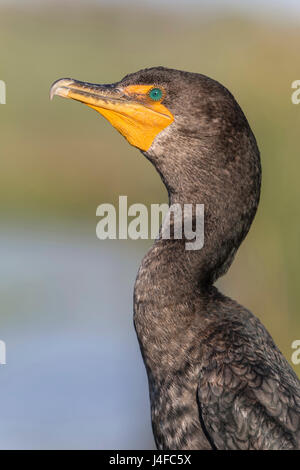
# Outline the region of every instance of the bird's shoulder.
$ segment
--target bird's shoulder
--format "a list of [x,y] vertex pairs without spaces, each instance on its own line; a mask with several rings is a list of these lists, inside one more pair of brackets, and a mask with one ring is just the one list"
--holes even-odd
[[250,312],[233,301],[229,300],[217,308],[218,316],[213,316],[202,336],[201,353],[201,365],[198,389],[198,399],[204,425],[217,448],[225,449],[254,448],[292,448],[300,445],[300,384],[296,375],[275,344],[272,338],[260,321]]

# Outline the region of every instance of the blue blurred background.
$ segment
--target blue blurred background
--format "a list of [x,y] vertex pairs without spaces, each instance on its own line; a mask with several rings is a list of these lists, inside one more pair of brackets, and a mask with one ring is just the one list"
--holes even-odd
[[[151,429],[147,381],[132,323],[132,290],[138,266],[151,241],[101,241],[96,238],[96,207],[103,202],[117,203],[119,195],[128,195],[129,204],[137,202],[148,204],[167,201],[166,191],[152,166],[96,113],[74,102],[56,99],[51,104],[47,95],[53,80],[69,76],[86,81],[109,83],[144,67],[161,65],[203,73],[220,81],[233,92],[249,119],[262,153],[263,184],[260,208],[252,229],[227,276],[218,282],[220,289],[246,306],[260,317],[290,362],[291,342],[300,337],[299,304],[299,141],[300,107],[291,104],[291,82],[299,78],[300,4],[296,1],[145,1],[141,2],[31,1],[0,1],[0,78],[7,84],[7,105],[0,105],[0,202],[1,220],[0,243],[0,339],[7,343],[7,365],[0,365],[0,448],[7,449],[115,449],[150,449],[154,447]],[[300,366],[293,366],[299,375]]]

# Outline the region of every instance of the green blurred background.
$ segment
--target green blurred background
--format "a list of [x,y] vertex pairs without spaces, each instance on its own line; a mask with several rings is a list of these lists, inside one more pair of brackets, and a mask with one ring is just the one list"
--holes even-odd
[[[96,239],[96,207],[103,202],[117,203],[119,195],[128,195],[129,204],[137,202],[148,204],[167,201],[166,191],[152,166],[95,112],[74,102],[57,99],[50,103],[48,94],[51,83],[62,76],[91,82],[110,83],[144,67],[160,65],[202,73],[218,80],[230,89],[242,107],[256,136],[262,155],[263,181],[260,206],[252,228],[228,274],[218,282],[221,289],[254,312],[264,323],[289,361],[292,353],[291,342],[300,337],[299,305],[300,301],[299,278],[299,135],[300,107],[291,103],[291,82],[299,78],[300,14],[293,1],[285,3],[286,10],[271,11],[272,2],[239,11],[235,2],[217,2],[212,9],[204,2],[164,2],[160,7],[143,1],[136,4],[95,2],[0,2],[0,78],[7,84],[7,105],[0,105],[0,165],[1,255],[0,278],[1,312],[0,338],[7,343],[7,366],[1,366],[1,393],[5,410],[0,422],[0,448],[153,448],[146,378],[132,326],[132,289],[139,262],[151,241],[100,241]],[[299,375],[300,366],[293,366]]]

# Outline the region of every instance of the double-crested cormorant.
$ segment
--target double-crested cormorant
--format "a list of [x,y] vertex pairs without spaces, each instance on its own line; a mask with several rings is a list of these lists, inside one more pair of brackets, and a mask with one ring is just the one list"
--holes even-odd
[[158,449],[295,449],[300,447],[300,387],[299,380],[263,325],[253,314],[233,300],[220,293],[213,285],[217,278],[227,271],[239,246],[249,230],[259,202],[261,175],[260,157],[255,138],[241,109],[229,91],[219,83],[203,75],[158,67],[134,72],[113,85],[99,85],[68,79],[61,79],[53,84],[50,94],[71,98],[86,104],[99,112],[153,163],[168,190],[170,204],[205,204],[205,246],[200,250],[185,250],[185,239],[164,239],[160,236],[142,261],[136,281],[134,295],[134,322],[149,380],[153,431]]

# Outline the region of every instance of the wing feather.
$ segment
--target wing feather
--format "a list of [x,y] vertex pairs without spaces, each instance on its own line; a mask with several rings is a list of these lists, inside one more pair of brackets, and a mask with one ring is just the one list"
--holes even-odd
[[[263,328],[264,332],[258,330],[256,337],[245,338],[239,325],[235,330],[230,322],[230,331],[226,330],[226,325],[219,325],[217,330],[208,339],[203,357],[198,388],[198,399],[201,416],[207,432],[217,449],[300,449],[300,393],[299,380],[262,325],[255,325],[259,329]],[[262,337],[264,341],[257,339]]]

